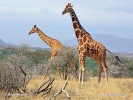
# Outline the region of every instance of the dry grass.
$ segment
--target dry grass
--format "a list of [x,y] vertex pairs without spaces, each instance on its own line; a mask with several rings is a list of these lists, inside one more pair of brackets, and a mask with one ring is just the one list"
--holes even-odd
[[[93,77],[86,81],[85,81],[83,86],[82,86],[79,84],[78,84],[77,80],[74,79],[70,79],[68,82],[68,84],[65,90],[70,94],[71,98],[71,100],[132,100],[133,96],[133,78],[121,79],[119,79],[109,78],[109,84],[107,85],[105,84],[105,80],[103,77],[100,84],[97,83],[97,77]],[[63,86],[65,82],[64,80],[60,80],[59,78],[55,77],[55,80],[53,84],[52,93],[48,95],[48,96],[44,98],[45,97],[40,94],[41,95],[33,95],[34,91],[36,91],[38,88],[45,80],[43,80],[43,76],[34,76],[28,84],[27,86],[28,90],[28,94],[22,95],[17,96],[17,95],[11,97],[9,100],[48,100]],[[57,100],[68,100],[68,99],[63,92],[62,94],[58,95],[56,99]],[[0,96],[1,97],[0,99],[2,100],[2,97]],[[54,77],[53,75],[52,77]]]

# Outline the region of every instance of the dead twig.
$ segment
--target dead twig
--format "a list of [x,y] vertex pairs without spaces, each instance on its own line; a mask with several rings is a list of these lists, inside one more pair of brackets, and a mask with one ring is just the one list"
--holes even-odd
[[55,94],[51,100],[55,100],[57,96],[58,95],[62,93],[63,91],[69,99],[71,99],[70,95],[65,91],[65,89],[68,83],[68,81],[70,78],[70,76],[69,76],[66,81],[63,87]]
[[25,77],[26,77],[27,73],[26,74],[22,68],[22,66],[19,66],[21,70]]

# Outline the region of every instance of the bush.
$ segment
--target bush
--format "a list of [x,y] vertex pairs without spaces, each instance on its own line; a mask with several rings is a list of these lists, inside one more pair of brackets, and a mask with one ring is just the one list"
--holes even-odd
[[6,59],[0,61],[0,70],[1,68],[0,73],[0,91],[3,91],[7,93],[12,93],[17,91],[22,92],[22,91],[25,92],[26,90],[26,85],[29,80],[28,76],[27,75],[23,69],[27,67],[25,66],[26,58],[23,54],[21,50],[23,49],[19,49],[20,51],[15,54],[9,55],[6,57]]
[[76,63],[75,58],[77,57],[77,53],[75,48],[71,47],[62,47],[61,50],[60,49],[57,53],[57,55],[54,59],[50,60],[49,61],[47,64],[47,66],[51,66],[52,68],[53,69],[54,69],[58,66],[63,74],[66,74],[71,73],[72,74],[74,69],[76,75],[77,68],[76,64],[75,61]]

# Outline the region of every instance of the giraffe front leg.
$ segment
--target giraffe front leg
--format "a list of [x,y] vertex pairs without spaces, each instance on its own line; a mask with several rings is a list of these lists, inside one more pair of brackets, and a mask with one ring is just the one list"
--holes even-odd
[[83,84],[85,71],[85,67],[83,65],[82,70],[82,86]]
[[81,70],[80,59],[80,57],[78,53],[79,59],[79,76],[78,83],[80,83],[81,77],[81,72],[82,74]]
[[81,70],[82,82],[82,86],[83,84],[85,71],[85,57],[83,55],[80,59],[81,61],[80,62]]
[[78,83],[80,83],[81,79],[81,77],[82,71],[80,67],[79,68],[79,78]]

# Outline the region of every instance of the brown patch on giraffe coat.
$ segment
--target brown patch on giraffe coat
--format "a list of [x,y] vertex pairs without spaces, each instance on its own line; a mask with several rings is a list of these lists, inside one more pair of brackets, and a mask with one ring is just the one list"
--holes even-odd
[[82,39],[79,39],[79,45],[82,45],[83,43]]
[[90,43],[89,44],[88,42],[87,47],[90,47]]
[[77,23],[74,23],[73,25],[76,30],[78,27]]
[[97,54],[97,50],[95,48],[94,50],[94,54]]
[[72,20],[73,22],[77,20],[76,19],[75,17],[72,17]]
[[84,35],[83,40],[84,44],[86,41],[86,35]]
[[77,49],[78,53],[80,49],[78,45]]
[[82,51],[85,49],[82,47],[79,49]]
[[84,30],[83,32],[82,30],[80,35],[82,38],[85,34]]
[[91,50],[91,54],[94,54],[94,49],[93,48],[89,49]]
[[87,51],[90,51],[90,47],[87,46]]
[[93,49],[94,48],[94,44],[91,44],[91,48]]
[[79,38],[80,30],[77,30],[76,33],[76,37]]
[[98,45],[97,47],[97,51],[99,52],[100,51],[100,47]]
[[87,49],[87,45],[85,43],[84,45],[84,49]]

